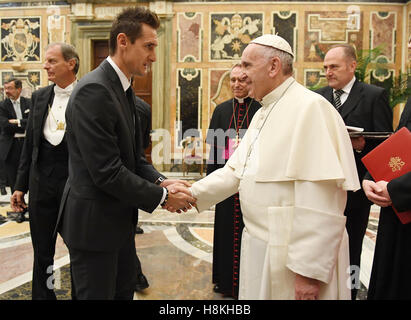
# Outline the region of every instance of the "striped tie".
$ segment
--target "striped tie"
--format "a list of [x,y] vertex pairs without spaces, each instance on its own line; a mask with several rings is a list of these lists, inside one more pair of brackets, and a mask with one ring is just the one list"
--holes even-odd
[[341,107],[342,104],[340,99],[341,95],[345,92],[341,89],[334,91],[334,105],[337,110]]

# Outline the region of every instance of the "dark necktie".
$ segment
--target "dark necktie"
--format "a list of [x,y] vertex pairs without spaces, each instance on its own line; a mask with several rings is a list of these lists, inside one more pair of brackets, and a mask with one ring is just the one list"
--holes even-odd
[[342,104],[340,99],[341,95],[345,92],[341,89],[334,91],[334,105],[337,110],[341,107]]

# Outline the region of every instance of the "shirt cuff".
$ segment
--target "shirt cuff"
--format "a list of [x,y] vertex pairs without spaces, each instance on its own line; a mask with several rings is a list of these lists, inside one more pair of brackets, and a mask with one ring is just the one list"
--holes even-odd
[[164,201],[166,197],[167,193],[166,187],[165,189],[163,186],[163,195],[161,199],[161,200],[158,205],[160,206]]

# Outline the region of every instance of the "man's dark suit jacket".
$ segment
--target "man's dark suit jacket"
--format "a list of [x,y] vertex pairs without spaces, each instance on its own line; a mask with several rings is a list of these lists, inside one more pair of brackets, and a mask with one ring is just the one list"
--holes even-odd
[[[39,170],[39,159],[41,140],[43,136],[43,128],[48,112],[48,106],[54,96],[54,84],[35,91],[32,95],[32,108],[28,120],[26,136],[20,160],[15,189],[26,193],[30,189],[30,197],[34,197],[36,194]],[[47,161],[47,168],[43,169],[49,171],[53,170],[53,161]]]
[[69,177],[60,208],[59,220],[62,224],[60,230],[64,240],[69,247],[79,250],[96,251],[114,251],[119,249],[134,230],[133,217],[139,208],[151,213],[158,206],[163,194],[163,188],[153,183],[161,176],[144,158],[138,120],[135,113],[135,100],[132,106],[127,99],[117,74],[107,61],[103,61],[100,66],[82,78],[75,88],[70,98],[66,111],[67,129],[66,133],[69,153]]
[[29,113],[31,106],[31,100],[20,96],[20,106],[21,112],[23,119],[20,120],[20,127],[14,124],[8,123],[9,119],[18,119],[16,114],[12,103],[9,98],[5,99],[0,105],[0,127],[2,128],[0,131],[0,159],[4,161],[6,160],[8,156],[12,146],[15,133],[24,133],[26,129],[27,121]]
[[[364,131],[379,132],[393,132],[392,123],[393,119],[391,107],[389,107],[387,94],[384,89],[373,85],[366,84],[356,80],[345,103],[340,107],[339,111],[346,125],[360,127],[364,128]],[[360,159],[378,145],[381,141],[370,139],[366,139],[366,143],[364,149],[361,153],[354,152],[359,178],[361,182],[367,171]],[[324,96],[329,101],[333,104],[333,89],[327,86],[316,91]],[[357,192],[355,194],[361,194]]]
[[149,104],[142,99],[137,96],[136,97],[136,105],[137,113],[140,119],[141,132],[142,136],[143,145],[143,149],[145,149],[149,146],[150,142],[151,120],[151,109]]

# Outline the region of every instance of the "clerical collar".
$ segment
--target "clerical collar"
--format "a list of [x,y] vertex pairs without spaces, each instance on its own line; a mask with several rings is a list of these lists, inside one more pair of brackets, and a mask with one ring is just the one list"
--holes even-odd
[[131,86],[130,79],[129,80],[126,76],[116,64],[109,55],[106,59],[110,64],[113,68],[118,76],[122,85],[124,91],[128,91],[126,90]]
[[[343,88],[340,89],[344,91],[342,92],[349,94],[353,86],[356,79],[355,75]],[[336,89],[333,89],[333,93],[335,93]]]
[[238,103],[242,104],[246,102],[244,101],[249,97],[247,96],[243,98],[239,98],[235,97],[235,98],[238,102]]
[[293,77],[288,77],[283,83],[268,94],[261,100],[261,104],[264,109],[281,98],[285,91],[295,80]]

